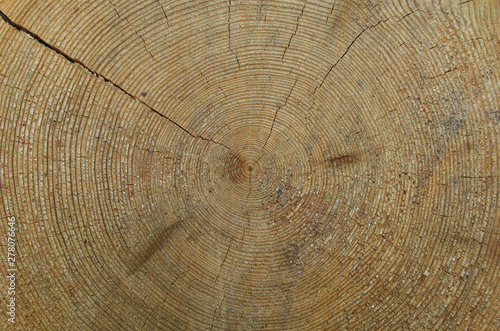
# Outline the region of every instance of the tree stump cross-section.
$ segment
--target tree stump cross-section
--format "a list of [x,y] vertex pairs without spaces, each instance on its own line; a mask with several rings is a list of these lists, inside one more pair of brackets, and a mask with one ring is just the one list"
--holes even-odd
[[1,305],[1,326],[14,329],[113,330],[238,330],[459,329],[500,330],[500,209],[499,205],[500,79],[500,3],[496,0],[415,0],[211,1],[143,0],[49,1],[0,0],[0,131]]

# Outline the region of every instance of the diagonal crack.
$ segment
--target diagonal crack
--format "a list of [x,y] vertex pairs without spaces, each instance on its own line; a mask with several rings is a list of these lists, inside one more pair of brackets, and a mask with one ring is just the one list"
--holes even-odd
[[236,52],[234,52],[231,45],[231,7],[232,5],[231,0],[228,0],[228,18],[227,22],[228,32],[228,47],[231,53],[234,55],[238,65],[238,71],[240,68],[240,62]]
[[421,10],[417,9],[413,11],[412,11],[401,17],[398,21],[398,22],[415,13],[420,11]]
[[169,20],[167,15],[165,11],[163,6],[161,4],[159,0],[157,0],[158,4],[162,10],[164,16],[166,20],[167,26],[170,27]]
[[282,60],[283,62],[286,53],[288,49],[289,48],[293,38],[296,34],[299,26],[299,22],[304,12],[305,7],[307,3],[307,1],[306,1],[303,6],[301,12],[297,18],[297,20],[296,27],[294,32],[291,36],[289,40],[288,44],[285,49],[282,56]]
[[222,261],[218,275],[216,277],[215,284],[217,284],[219,278],[221,273],[222,273],[222,269],[227,258],[231,247],[231,242],[230,242],[227,249],[226,253]]
[[361,36],[365,32],[368,30],[377,26],[381,23],[388,21],[386,20],[384,21],[380,21],[377,23],[373,25],[367,27],[362,30],[353,40],[348,46],[344,53],[339,57],[339,58],[329,69],[319,85],[314,89],[313,94],[314,95],[317,89],[321,88],[321,87],[324,83],[326,79],[329,75],[333,69],[345,56],[349,51],[350,49],[354,44]]
[[[135,34],[138,35],[141,40],[142,40],[143,46],[145,50],[152,58],[155,62],[157,62],[156,58],[153,55],[149,50],[146,45],[146,42],[142,35],[140,34],[130,22],[127,17],[124,17],[125,20],[129,26],[133,29]],[[107,1],[115,8],[113,8],[118,17],[121,19],[121,15],[119,13],[117,9],[117,6],[110,0]],[[168,19],[167,22],[168,24]]]
[[17,30],[22,32],[33,38],[40,44],[62,56],[71,63],[76,63],[98,78],[102,78],[105,82],[109,83],[134,100],[140,103],[156,114],[165,119],[195,139],[199,139],[219,145],[227,149],[232,153],[232,150],[227,146],[210,138],[206,138],[200,135],[195,135],[173,120],[158,111],[143,101],[128,92],[119,85],[102,75],[92,70],[79,60],[72,57],[56,47],[44,41],[41,37],[25,28],[25,27],[12,21],[6,14],[0,11],[0,17],[8,24]]
[[[139,34],[135,28],[129,21],[127,18],[128,17],[124,17],[125,20],[132,29],[134,30],[135,34],[139,36],[142,41],[145,51],[152,57],[155,62],[156,60],[152,54],[148,49],[146,45],[145,39]],[[114,8],[113,8],[119,18],[121,19],[121,17],[119,13],[115,4],[109,0],[108,1],[109,3],[113,5]]]
[[[269,134],[262,148],[261,149],[260,156],[254,161],[250,167],[249,180],[249,189],[244,205],[244,209],[246,209],[247,203],[249,198],[252,191],[252,169],[257,162],[263,157],[263,153],[265,146],[266,148],[267,143],[271,136],[279,110],[287,105],[288,100],[293,92],[298,80],[298,77],[297,77],[289,93],[285,99],[284,103],[278,107],[275,113],[274,117]],[[243,235],[242,240],[244,239],[246,232],[246,227],[244,227]],[[251,222],[249,218],[248,223]]]
[[184,277],[189,271],[191,267],[191,265],[189,265],[185,271],[181,273],[176,275],[175,279],[173,280],[168,288],[167,294],[165,296],[161,304],[158,304],[151,312],[145,320],[143,324],[143,328],[145,326],[148,320],[154,311],[157,307],[160,307],[160,312],[170,294],[172,289],[177,281],[180,277],[180,276]]
[[[145,50],[152,58],[155,62],[157,62],[156,58],[153,55],[148,49],[146,45],[146,42],[144,38],[136,31],[135,31],[138,36],[139,36],[143,43],[143,46]],[[130,24],[128,25],[132,26],[126,17],[125,20]]]
[[276,111],[274,117],[269,134],[261,150],[261,155],[252,165],[252,167],[261,159],[263,155],[262,153],[268,142],[270,137],[271,137],[277,116],[281,108],[285,107],[287,103],[289,98],[293,92],[294,89],[298,80],[298,77],[297,77],[290,91],[285,100],[284,104],[279,106]]
[[108,2],[112,5],[113,5],[114,8],[113,8],[118,17],[121,18],[121,17],[117,9],[116,5],[112,2],[110,1],[112,0],[108,0]]
[[325,24],[325,25],[327,24],[329,19],[333,12],[335,7],[335,0],[334,0],[332,6],[332,7],[329,14],[326,19]]
[[[223,303],[225,299],[225,294],[224,294],[222,299],[219,303],[214,312],[212,319],[211,325],[209,330],[212,330],[214,325],[216,315],[218,310],[219,310]],[[224,292],[224,287],[223,290]]]
[[[248,211],[248,215],[249,217],[247,221],[247,226],[243,226],[243,232],[241,240],[243,242],[245,237],[247,228],[249,226],[250,222],[251,215],[248,209],[247,208],[248,201],[251,193],[252,191],[252,169],[250,169],[249,176],[249,185],[248,183],[249,189],[248,194],[247,194],[243,208],[243,210]],[[252,163],[255,164],[256,162]]]

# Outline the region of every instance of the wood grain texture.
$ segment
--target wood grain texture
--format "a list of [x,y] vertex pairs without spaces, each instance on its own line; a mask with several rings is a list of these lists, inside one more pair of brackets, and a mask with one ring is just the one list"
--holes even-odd
[[[499,204],[500,76],[500,4],[497,0],[249,1],[168,1],[164,0],[28,1],[0,0],[0,181],[2,233],[7,233],[7,217],[17,217],[18,329],[81,330],[229,329],[301,330],[376,329],[500,329],[500,208]],[[3,313],[8,302],[5,287],[0,287]],[[0,256],[2,279],[7,266],[5,250]],[[0,235],[0,246],[6,248],[7,236]],[[3,314],[0,325],[11,328]]]

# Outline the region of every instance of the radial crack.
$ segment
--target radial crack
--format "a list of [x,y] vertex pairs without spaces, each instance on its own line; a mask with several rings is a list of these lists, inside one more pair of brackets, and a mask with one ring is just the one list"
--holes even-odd
[[210,330],[212,330],[214,325],[216,315],[218,310],[219,310],[225,299],[225,293],[222,299],[219,303],[214,312],[214,316],[213,314]]
[[[157,62],[156,58],[153,55],[148,49],[146,45],[146,42],[144,38],[136,31],[137,35],[139,36],[143,43],[143,46],[146,52],[151,56],[153,60]],[[126,20],[128,22],[129,22],[127,18]]]
[[419,9],[415,9],[417,10],[412,11],[405,15],[401,17],[398,21],[398,22],[415,13],[419,11]]
[[297,20],[296,27],[294,32],[291,36],[289,40],[288,44],[285,49],[282,56],[282,62],[284,59],[285,55],[287,51],[290,46],[291,42],[293,38],[296,34],[299,26],[299,22],[304,12],[305,7],[307,3],[307,1],[306,1],[303,6],[300,14],[298,15]]
[[335,6],[335,0],[334,0],[332,6],[332,7],[329,14],[326,19],[325,24],[325,26],[328,22],[329,18],[332,14],[334,10]]
[[[152,54],[148,49],[146,45],[145,39],[143,38],[141,34],[139,34],[137,30],[135,28],[125,16],[124,18],[125,20],[134,31],[135,34],[139,36],[142,41],[144,49],[150,55],[154,61],[157,61]],[[117,9],[117,6],[110,0],[108,0],[109,3],[113,5],[114,8],[113,8],[119,18],[121,18],[121,17]]]
[[451,68],[447,70],[440,74],[438,74],[434,76],[429,76],[428,79],[431,80],[432,80],[436,78],[441,77],[445,75],[458,69],[460,69],[460,67],[454,67],[456,68]]
[[231,247],[231,243],[229,243],[226,253],[220,267],[220,269],[215,281],[215,283],[217,283],[221,273],[222,273],[222,269],[225,262],[229,253]]
[[180,276],[184,276],[190,269],[191,265],[189,265],[187,269],[183,272],[179,274],[177,274],[175,278],[172,282],[168,288],[167,294],[165,296],[161,304],[158,304],[151,312],[145,320],[143,324],[143,328],[145,326],[148,320],[154,311],[157,307],[160,307],[160,311],[161,311],[161,307],[163,307],[168,297],[169,296],[174,285],[180,277]]
[[239,59],[237,55],[233,50],[231,44],[231,4],[231,0],[228,0],[228,18],[227,22],[228,30],[228,47],[231,53],[234,55],[238,65],[238,71],[240,68],[240,63]]
[[169,20],[167,15],[164,9],[159,0],[157,0],[158,5],[159,5],[162,10],[164,16],[166,20],[167,26],[170,27]]
[[227,146],[210,138],[206,138],[200,135],[195,135],[193,134],[176,122],[158,111],[140,99],[126,91],[124,88],[102,75],[92,70],[79,60],[72,57],[56,47],[46,42],[39,36],[21,25],[14,22],[0,10],[0,17],[8,24],[17,30],[22,32],[33,38],[40,44],[62,56],[71,63],[75,63],[79,65],[95,76],[102,79],[106,82],[110,84],[134,100],[147,107],[148,109],[167,120],[186,133],[195,139],[199,139],[219,145],[227,149],[231,152],[233,151]]
[[284,104],[279,106],[276,111],[274,117],[269,134],[261,150],[261,155],[252,165],[252,166],[256,164],[262,157],[263,155],[262,153],[267,144],[270,137],[273,131],[273,130],[277,116],[281,108],[285,107],[287,103],[289,98],[293,92],[294,89],[298,80],[298,76],[285,100]]
[[117,8],[115,4],[109,0],[108,1],[112,6],[113,4],[114,10],[118,16],[120,19],[121,17],[118,11],[117,12]]
[[314,89],[313,94],[314,95],[317,89],[321,88],[321,87],[324,83],[326,79],[329,75],[334,67],[342,60],[349,51],[350,49],[362,34],[368,30],[374,27],[385,21],[380,21],[374,25],[364,28],[353,40],[348,46],[344,53],[339,57],[339,58],[329,69],[319,85]]

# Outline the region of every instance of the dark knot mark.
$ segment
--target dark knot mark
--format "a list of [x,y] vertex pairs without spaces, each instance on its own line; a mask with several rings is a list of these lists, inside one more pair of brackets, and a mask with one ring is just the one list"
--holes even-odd
[[178,220],[170,225],[164,228],[158,232],[150,243],[143,252],[139,253],[137,258],[132,262],[129,275],[134,274],[146,264],[150,261],[153,256],[165,246],[175,232],[177,230],[181,227],[184,222],[183,220]]
[[326,160],[330,165],[334,166],[340,164],[350,164],[354,162],[355,161],[355,157],[352,155],[341,155],[339,156],[327,158],[327,160]]

